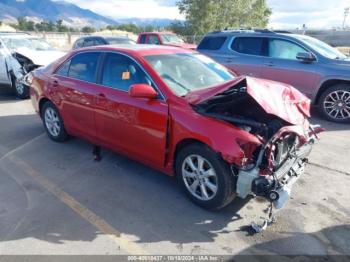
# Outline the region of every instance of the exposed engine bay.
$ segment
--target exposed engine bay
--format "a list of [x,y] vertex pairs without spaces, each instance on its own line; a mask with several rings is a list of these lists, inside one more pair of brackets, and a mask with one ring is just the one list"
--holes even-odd
[[[282,96],[274,101],[272,96],[268,101],[269,95],[264,90],[266,86],[258,85],[253,86],[254,82],[249,86],[249,79],[244,79],[230,88],[194,105],[194,109],[200,114],[228,122],[241,129],[259,138],[261,145],[256,146],[244,165],[233,167],[237,170],[233,174],[237,177],[236,193],[239,197],[245,198],[250,194],[265,198],[274,204],[275,208],[282,208],[289,197],[290,191],[292,186],[304,171],[304,168],[318,133],[324,130],[310,125],[307,119],[307,114],[299,108],[299,104],[288,99],[295,90],[291,87],[283,90],[284,86],[280,86],[280,91],[274,85],[272,89],[276,89]],[[271,109],[275,105],[280,111],[275,110],[276,113],[268,113],[266,109]],[[290,113],[291,117],[280,118],[282,111]],[[298,92],[294,97],[303,98]],[[290,123],[296,119],[298,123]],[[283,95],[289,96],[284,100]],[[258,95],[262,93],[263,99]],[[294,118],[295,114],[299,118]]]
[[257,135],[267,140],[273,136],[278,130],[284,126],[289,125],[287,122],[274,115],[267,114],[264,110],[248,93],[244,81],[241,82],[233,88],[228,90],[213,97],[205,102],[198,105],[196,107],[197,112],[212,117],[226,121],[231,123],[250,133]]
[[40,67],[39,65],[34,64],[32,60],[23,55],[20,54],[16,52],[15,51],[12,55],[18,62],[21,65],[24,72],[24,74],[26,74]]

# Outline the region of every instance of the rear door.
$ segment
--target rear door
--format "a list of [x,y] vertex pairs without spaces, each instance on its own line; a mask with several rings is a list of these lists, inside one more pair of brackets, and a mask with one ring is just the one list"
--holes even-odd
[[298,60],[296,57],[299,52],[310,52],[306,48],[295,42],[284,39],[271,37],[268,41],[268,57],[265,58],[261,76],[266,79],[278,81],[292,85],[299,90],[309,96],[312,96],[313,88],[318,77],[317,73],[318,61],[307,63]]
[[99,82],[98,93],[95,98],[95,116],[97,132],[101,144],[117,151],[121,151],[131,157],[158,167],[163,166],[165,155],[166,140],[168,113],[168,105],[160,93],[159,98],[151,100],[147,99],[130,97],[128,92],[131,85],[140,83],[152,85],[156,89],[152,81],[141,66],[134,60],[127,56],[119,53],[106,53],[104,60]]
[[68,132],[78,136],[83,137],[91,141],[95,141],[96,133],[94,118],[94,98],[96,94],[96,76],[98,63],[101,53],[99,52],[84,52],[76,55],[72,58],[64,63],[55,73],[50,84],[52,92],[51,96],[58,105]]
[[266,38],[262,37],[240,36],[238,37],[234,37],[229,47],[228,55],[223,60],[223,64],[234,71],[240,75],[245,75],[255,77],[261,77],[261,73],[264,61],[264,57],[266,54]]

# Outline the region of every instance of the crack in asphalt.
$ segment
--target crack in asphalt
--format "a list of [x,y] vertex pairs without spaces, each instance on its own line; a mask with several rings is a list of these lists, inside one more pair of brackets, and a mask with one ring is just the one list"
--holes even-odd
[[350,173],[340,170],[332,168],[319,164],[311,162],[309,162],[309,165],[315,166],[321,168],[331,171],[339,173],[345,175],[350,176]]

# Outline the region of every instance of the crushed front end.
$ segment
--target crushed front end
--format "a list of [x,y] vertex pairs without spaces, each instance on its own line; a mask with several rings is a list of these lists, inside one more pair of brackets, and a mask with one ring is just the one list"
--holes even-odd
[[275,208],[279,209],[283,207],[286,202],[289,198],[290,192],[294,184],[304,172],[305,165],[308,161],[308,157],[317,138],[317,134],[324,130],[318,126],[310,126],[306,133],[301,126],[287,126],[282,128],[268,141],[255,152],[256,158],[254,162],[240,168],[238,174],[237,185],[236,189],[238,197],[245,198],[250,194],[265,198],[273,203]]
[[294,88],[288,85],[271,81],[246,77],[241,77],[231,83],[209,90],[190,94],[188,98],[197,113],[226,122],[259,139],[259,144],[250,140],[248,136],[237,137],[236,142],[244,156],[240,164],[232,163],[233,174],[237,177],[236,192],[238,197],[245,198],[249,195],[262,197],[272,202],[277,209],[282,208],[288,199],[292,186],[302,175],[313,145],[317,139],[317,134],[324,130],[320,127],[311,125],[308,120],[310,116],[310,100]]

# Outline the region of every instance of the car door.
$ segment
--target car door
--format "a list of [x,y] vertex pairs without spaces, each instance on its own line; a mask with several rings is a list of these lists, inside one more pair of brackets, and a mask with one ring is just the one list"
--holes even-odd
[[231,44],[228,52],[226,56],[223,60],[223,64],[238,74],[243,75],[255,77],[261,77],[261,72],[264,60],[265,51],[266,45],[266,41],[264,37],[258,37],[247,36],[243,37],[234,37]]
[[131,97],[128,92],[131,85],[143,83],[155,86],[150,78],[136,61],[123,54],[115,53],[106,53],[104,60],[99,82],[98,94],[95,99],[95,117],[97,133],[101,143],[103,145],[117,151],[121,151],[131,157],[152,165],[160,167],[164,164],[168,114],[168,106],[163,97],[159,93],[159,98],[151,100]]
[[92,142],[94,142],[96,138],[96,133],[94,117],[94,98],[96,94],[96,75],[98,62],[101,53],[97,52],[82,52],[84,53],[79,53],[64,63],[54,74],[50,83],[52,92],[51,96],[58,106],[59,105],[61,114],[68,132],[74,135],[85,138]]
[[314,85],[317,78],[317,61],[311,62],[307,62],[299,61],[296,57],[299,52],[310,52],[306,48],[295,42],[280,38],[273,38],[268,39],[268,57],[265,58],[261,76],[266,79],[278,81],[292,85],[299,90],[307,95],[311,96],[312,94]]
[[8,51],[7,53],[3,44],[0,39],[0,83],[3,84],[10,84],[11,82],[9,78],[8,71],[8,67],[6,63],[6,56],[9,55]]

